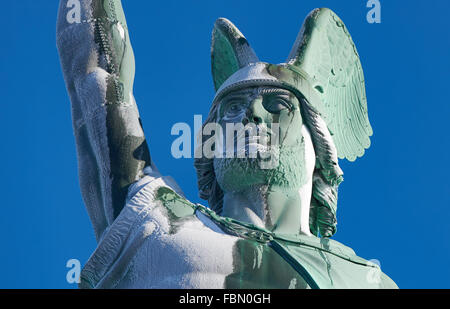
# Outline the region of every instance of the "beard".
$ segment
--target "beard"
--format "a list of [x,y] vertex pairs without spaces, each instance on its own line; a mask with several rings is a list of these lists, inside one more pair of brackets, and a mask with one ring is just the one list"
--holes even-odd
[[251,186],[266,185],[270,186],[274,185],[292,189],[299,188],[306,182],[307,178],[305,167],[305,153],[303,138],[298,144],[291,146],[276,146],[262,147],[258,149],[258,154],[256,157],[246,156],[242,158],[237,157],[231,158],[214,158],[214,169],[217,181],[219,185],[224,192],[238,192],[246,189]]

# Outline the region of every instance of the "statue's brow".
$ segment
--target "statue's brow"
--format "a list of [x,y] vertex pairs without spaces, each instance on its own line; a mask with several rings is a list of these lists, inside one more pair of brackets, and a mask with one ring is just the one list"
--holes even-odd
[[263,88],[265,89],[261,89],[255,93],[255,90],[242,90],[238,92],[228,94],[224,99],[224,103],[234,99],[239,99],[246,96],[249,96],[257,94],[258,95],[279,95],[290,96],[291,92],[287,90],[279,88]]
[[269,89],[262,89],[260,92],[261,95],[265,95],[269,94],[276,95],[284,95],[288,96],[291,95],[291,92],[287,90],[283,89],[276,88],[273,88]]
[[231,93],[225,97],[225,101],[227,101],[231,99],[240,98],[244,96],[252,95],[255,92],[249,91],[241,91],[243,92]]

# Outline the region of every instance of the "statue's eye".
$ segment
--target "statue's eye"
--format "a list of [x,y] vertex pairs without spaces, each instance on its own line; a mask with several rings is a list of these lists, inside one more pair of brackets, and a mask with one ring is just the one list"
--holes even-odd
[[292,110],[293,107],[291,102],[289,100],[279,97],[275,97],[277,98],[270,98],[266,99],[263,103],[264,107],[268,112],[276,114],[280,113],[283,110],[287,109]]
[[236,101],[228,103],[225,109],[225,114],[229,115],[227,116],[232,116],[238,114],[241,110],[241,106],[240,102],[237,102]]

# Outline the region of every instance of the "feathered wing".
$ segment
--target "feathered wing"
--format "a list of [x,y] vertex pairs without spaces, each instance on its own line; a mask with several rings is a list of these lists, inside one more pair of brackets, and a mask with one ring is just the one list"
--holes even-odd
[[344,24],[336,14],[327,8],[320,8],[311,12],[306,19],[288,58],[288,63],[297,67],[308,73],[319,96],[322,100],[323,106],[315,106],[321,114],[329,129],[338,152],[338,157],[353,161],[357,158],[363,156],[365,151],[370,145],[370,137],[373,133],[368,117],[364,77],[358,53],[350,35]]

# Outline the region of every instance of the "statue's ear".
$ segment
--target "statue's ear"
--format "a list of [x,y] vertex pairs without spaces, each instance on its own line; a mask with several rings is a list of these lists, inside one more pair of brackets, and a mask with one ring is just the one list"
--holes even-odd
[[246,39],[238,29],[228,20],[224,18],[219,18],[215,23],[212,36],[211,53],[211,58],[212,72],[215,89],[217,91],[220,87],[230,76],[241,68],[251,63],[258,62],[258,58],[253,50],[248,43]]

